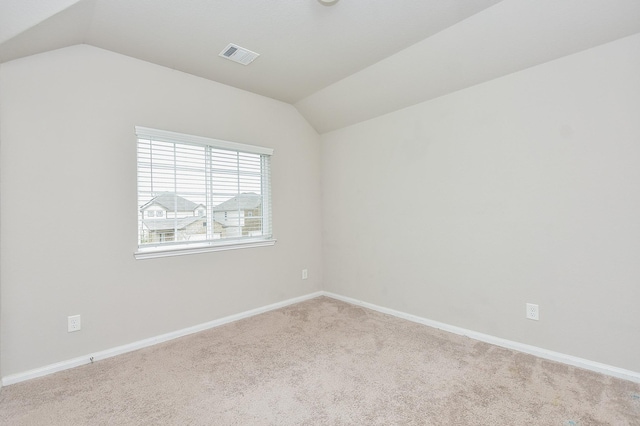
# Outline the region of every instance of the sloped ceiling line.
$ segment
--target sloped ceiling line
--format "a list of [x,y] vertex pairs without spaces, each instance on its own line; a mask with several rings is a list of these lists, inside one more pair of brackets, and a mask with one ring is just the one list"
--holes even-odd
[[[171,0],[3,0],[0,4],[0,63],[35,54],[83,43],[171,68],[293,104],[319,133],[325,133],[623,37],[640,32],[640,0],[465,0],[341,1],[329,8],[316,1],[276,2],[269,0],[228,1],[192,0],[188,3]],[[261,53],[257,60],[245,67],[218,57],[220,50],[231,42]]]

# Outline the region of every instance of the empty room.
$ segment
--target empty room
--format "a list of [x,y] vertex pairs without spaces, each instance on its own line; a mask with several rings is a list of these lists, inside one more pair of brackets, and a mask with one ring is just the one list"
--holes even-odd
[[0,0],[0,425],[559,425],[640,425],[640,0]]

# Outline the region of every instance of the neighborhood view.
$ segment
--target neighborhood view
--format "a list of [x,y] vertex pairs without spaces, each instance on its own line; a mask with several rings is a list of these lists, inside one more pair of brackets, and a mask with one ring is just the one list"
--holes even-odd
[[206,205],[194,202],[173,192],[163,192],[141,206],[139,210],[140,226],[139,234],[140,244],[154,244],[166,242],[192,241],[257,236],[262,235],[263,212],[262,205],[262,196],[253,192],[249,192],[238,194],[217,205],[210,207],[208,212]]

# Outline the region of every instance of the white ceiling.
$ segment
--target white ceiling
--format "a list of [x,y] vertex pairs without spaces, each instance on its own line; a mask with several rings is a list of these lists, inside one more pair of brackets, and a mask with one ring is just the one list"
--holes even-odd
[[506,0],[367,68],[322,89],[295,104],[298,109],[319,133],[323,133],[375,117],[543,63],[636,33],[640,32],[640,0]]
[[[341,0],[332,6],[324,6],[315,0],[25,0],[0,0],[0,62],[72,45],[85,43],[182,71],[294,104],[316,129],[322,133],[594,46],[640,31],[640,0]],[[218,53],[230,42],[262,54],[252,64],[246,67],[219,57]]]
[[[342,0],[332,6],[325,6],[314,0],[80,0],[58,0],[60,12],[40,24],[42,12],[33,6],[33,0],[1,0],[1,13],[8,22],[24,22],[27,30],[0,48],[0,59],[5,60],[71,44],[85,43],[227,84],[291,103],[295,102],[331,84],[494,4],[500,0],[392,0]],[[231,42],[261,54],[255,62],[247,67],[223,60],[217,54]],[[39,0],[40,5],[47,5],[50,0]],[[16,15],[16,20],[5,17],[11,14]],[[57,12],[49,5],[47,11]]]

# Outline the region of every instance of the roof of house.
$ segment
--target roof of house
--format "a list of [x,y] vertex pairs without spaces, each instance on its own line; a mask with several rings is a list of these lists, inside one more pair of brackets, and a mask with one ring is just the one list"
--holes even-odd
[[192,212],[202,204],[197,204],[192,201],[171,192],[165,192],[155,197],[147,203],[140,207],[142,211],[155,204],[160,206],[169,211],[186,212],[184,211]]
[[147,228],[151,231],[170,230],[176,229],[180,230],[185,228],[189,225],[200,220],[204,220],[204,216],[188,216],[188,217],[173,219],[146,219],[142,220],[143,224]]
[[212,209],[214,212],[219,211],[226,211],[249,210],[255,209],[261,206],[262,200],[262,196],[255,193],[251,192],[249,193],[243,193],[235,196],[218,205],[213,207]]

